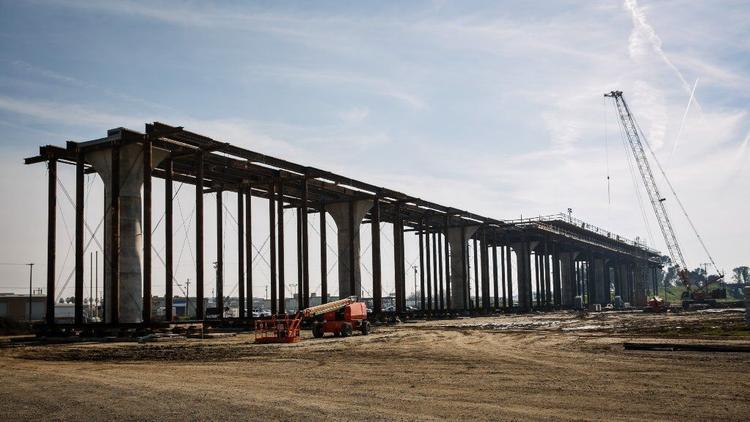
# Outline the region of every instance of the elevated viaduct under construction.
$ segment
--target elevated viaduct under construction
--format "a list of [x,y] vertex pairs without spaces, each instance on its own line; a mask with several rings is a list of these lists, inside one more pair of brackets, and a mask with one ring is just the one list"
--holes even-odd
[[[437,315],[572,308],[579,296],[584,305],[610,303],[615,295],[636,306],[645,306],[647,289],[655,283],[656,271],[660,266],[660,252],[565,215],[506,221],[439,204],[322,170],[265,155],[158,122],[146,125],[145,133],[119,128],[109,130],[106,137],[86,142],[68,142],[65,147],[41,146],[39,155],[25,159],[26,164],[48,163],[47,326],[55,325],[56,211],[59,162],[76,166],[75,198],[74,277],[76,326],[88,325],[84,318],[84,175],[97,172],[104,183],[104,320],[101,325],[158,324],[152,308],[152,178],[164,179],[165,281],[165,321],[171,321],[174,282],[173,225],[173,182],[195,185],[195,213],[196,320],[204,320],[204,199],[214,193],[220,210],[223,191],[237,194],[239,320],[251,319],[253,288],[251,255],[253,216],[252,197],[268,199],[270,293],[272,314],[285,313],[286,285],[284,231],[284,209],[297,209],[296,257],[298,270],[297,300],[299,309],[309,307],[310,289],[308,218],[318,218],[322,228],[330,216],[337,226],[338,296],[361,296],[360,226],[370,223],[372,236],[372,311],[376,316],[383,313],[381,222],[392,224],[394,269],[395,293],[395,312],[407,314],[407,267],[404,257],[404,238],[407,233],[419,237],[419,313]],[[216,307],[223,310],[224,295],[222,213],[217,211]],[[321,230],[320,278],[323,301],[328,297],[326,242],[325,230]],[[476,252],[469,257],[470,243]]]

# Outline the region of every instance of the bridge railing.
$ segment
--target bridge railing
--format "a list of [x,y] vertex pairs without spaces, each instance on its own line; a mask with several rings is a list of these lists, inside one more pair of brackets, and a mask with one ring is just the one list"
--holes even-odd
[[549,215],[517,219],[515,220],[503,220],[507,223],[512,224],[537,223],[548,223],[556,221],[561,221],[593,233],[606,237],[615,241],[633,246],[655,254],[660,252],[648,246],[639,239],[632,240],[576,218],[564,213],[558,213]]

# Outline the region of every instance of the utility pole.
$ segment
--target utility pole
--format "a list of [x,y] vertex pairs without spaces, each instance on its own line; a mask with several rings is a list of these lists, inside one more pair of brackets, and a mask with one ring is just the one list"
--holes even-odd
[[[292,293],[293,292],[295,292],[298,285],[297,283],[290,283],[287,285]],[[300,310],[302,309],[298,309],[298,311]],[[294,293],[293,294],[294,297]]]
[[415,310],[417,307],[417,280],[418,270],[418,266],[414,265],[412,267],[414,271],[414,304]]
[[[215,280],[218,281],[219,277],[219,265],[218,261],[213,261],[213,266],[215,270]],[[212,290],[212,296],[214,296],[215,306],[218,307],[218,303],[219,303],[218,299],[216,295],[216,290],[214,287]],[[222,309],[219,311],[223,313]]]
[[100,302],[99,300],[98,285],[98,251],[99,250],[95,251],[95,305],[94,309],[97,319],[99,316],[99,306],[98,306]]
[[189,318],[189,308],[190,302],[189,293],[190,279],[188,278],[186,282],[186,302],[185,315],[188,320]]
[[28,263],[30,264],[25,264],[29,266],[29,306],[28,321],[31,321],[32,317],[32,279],[33,269],[34,263]]

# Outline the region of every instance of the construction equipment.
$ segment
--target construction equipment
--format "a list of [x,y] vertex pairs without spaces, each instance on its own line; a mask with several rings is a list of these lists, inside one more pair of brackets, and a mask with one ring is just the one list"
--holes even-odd
[[322,316],[321,320],[315,321],[312,326],[312,330],[314,337],[318,338],[322,337],[326,333],[331,333],[335,336],[347,337],[352,335],[353,331],[358,330],[364,335],[369,334],[370,328],[370,324],[367,320],[367,308],[363,302],[356,302],[356,298],[342,299],[339,306],[322,309],[322,306],[317,308],[321,308],[309,313],[308,317],[318,316]]
[[290,316],[286,314],[274,315],[267,319],[260,319],[255,321],[255,343],[293,343],[300,340],[300,325],[302,320],[298,314],[294,316]]
[[[667,247],[672,262],[676,265],[677,275],[685,287],[685,291],[682,296],[683,302],[683,307],[687,308],[694,303],[708,303],[716,298],[709,298],[710,295],[721,297],[721,288],[709,294],[708,289],[712,283],[720,281],[723,277],[707,248],[681,202],[649,144],[633,117],[621,91],[612,91],[603,95],[612,99],[619,115],[621,128],[625,135],[629,146],[632,152]],[[664,204],[666,198],[661,195],[652,171],[644,149],[644,143],[649,150],[658,168],[710,260],[719,275],[710,277],[700,286],[696,288],[690,280],[688,268]],[[659,298],[653,297],[652,301]]]
[[292,343],[300,340],[300,327],[304,319],[315,319],[312,325],[313,336],[317,338],[321,337],[326,333],[332,333],[336,336],[351,336],[354,330],[360,331],[364,336],[370,332],[370,324],[367,320],[367,310],[364,302],[357,302],[357,297],[353,296],[344,299],[307,308],[292,316],[286,314],[280,315],[275,315],[268,319],[255,320],[255,343]]
[[669,308],[669,304],[664,301],[663,299],[658,296],[653,296],[648,300],[646,308],[644,308],[644,312],[658,313],[667,311]]

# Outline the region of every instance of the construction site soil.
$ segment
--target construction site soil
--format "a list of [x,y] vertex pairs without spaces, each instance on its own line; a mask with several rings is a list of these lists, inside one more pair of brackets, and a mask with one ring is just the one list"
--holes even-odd
[[171,336],[154,342],[83,342],[64,344],[15,344],[6,339],[0,351],[0,420],[358,420],[365,421],[388,420],[750,420],[750,352],[630,351],[623,347],[624,342],[693,343],[749,346],[750,338],[742,313],[725,309],[721,312],[695,312],[669,315],[620,312],[585,313],[563,312],[408,322],[392,326],[381,326],[368,336],[314,339],[307,330],[299,344],[255,345],[252,332],[229,337],[198,339]]

